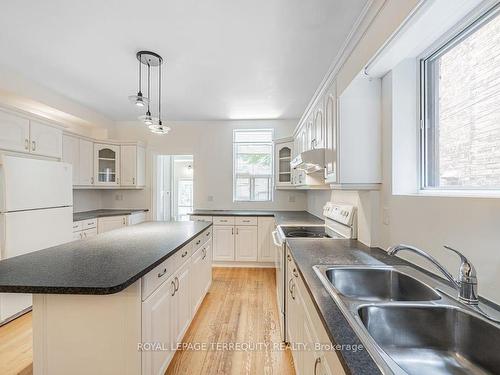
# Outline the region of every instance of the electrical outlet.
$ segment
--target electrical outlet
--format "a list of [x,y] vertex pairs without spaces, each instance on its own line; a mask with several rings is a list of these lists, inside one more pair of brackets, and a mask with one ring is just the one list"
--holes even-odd
[[383,224],[385,225],[389,225],[390,223],[390,213],[389,208],[385,207],[384,207],[382,212],[383,218]]
[[207,198],[208,203],[209,202],[213,202],[214,201],[214,197],[211,195],[210,194]]
[[297,202],[296,201],[296,199],[294,195],[290,195],[288,198],[288,202],[291,203]]

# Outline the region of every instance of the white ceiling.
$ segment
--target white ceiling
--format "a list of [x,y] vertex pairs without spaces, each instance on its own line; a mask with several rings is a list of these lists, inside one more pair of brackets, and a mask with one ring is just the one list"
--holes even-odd
[[149,49],[161,54],[167,61],[164,77],[164,103],[167,120],[200,120],[266,118],[296,118],[300,116],[342,45],[367,0],[145,0],[141,1],[121,0],[18,0],[3,2],[0,17],[2,28],[0,35],[0,64],[21,74],[115,120],[134,120],[139,114],[126,98],[137,90],[137,61],[134,54],[141,49]]

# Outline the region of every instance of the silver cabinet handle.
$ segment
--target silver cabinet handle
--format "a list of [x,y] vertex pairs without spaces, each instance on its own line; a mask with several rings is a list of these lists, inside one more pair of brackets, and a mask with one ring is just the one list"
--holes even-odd
[[201,243],[201,239],[197,241],[196,244],[197,245],[199,245]]
[[87,237],[87,233],[85,232],[83,232],[83,236],[86,238]]
[[80,235],[80,239],[83,239],[83,233],[81,232],[78,234]]
[[202,260],[204,260],[205,259],[207,254],[206,255],[206,250],[204,247],[202,251],[203,255]]
[[251,222],[249,221],[251,220],[242,220],[242,222],[247,223]]
[[171,293],[171,296],[174,296],[176,292],[175,284],[173,280],[171,282],[171,287],[172,285],[173,289]]
[[29,150],[29,139],[26,138],[25,141],[25,150]]
[[160,272],[158,273],[157,277],[160,278],[164,276],[167,272],[167,268],[165,268]]
[[288,253],[287,256],[288,261],[291,261],[292,260],[290,255]]
[[135,177],[133,177],[132,180],[132,184],[135,185]]
[[236,234],[239,235],[239,228],[236,228]]
[[295,277],[297,278],[298,277],[298,273],[296,269],[294,268],[292,272]]
[[179,280],[176,276],[175,278],[175,284],[176,282],[175,291],[177,292],[179,289]]
[[319,357],[317,358],[316,358],[314,366],[314,373],[312,374],[317,375],[317,368],[318,366],[321,362],[321,358]]
[[210,236],[211,232],[207,232],[206,235],[208,238]]
[[126,222],[126,219],[124,217],[123,219],[123,223],[125,226]]
[[90,182],[91,180],[91,184],[94,184],[94,177],[91,177]]
[[227,222],[227,220],[225,219],[221,219],[220,222]]
[[184,258],[186,255],[187,257],[188,251],[187,250],[183,253],[182,253],[181,257]]
[[32,151],[35,151],[36,149],[36,141],[32,141]]
[[291,290],[290,291],[292,299],[295,300],[295,296],[294,292],[295,288],[295,284],[293,282],[291,288]]
[[232,228],[232,235],[234,235],[234,228]]

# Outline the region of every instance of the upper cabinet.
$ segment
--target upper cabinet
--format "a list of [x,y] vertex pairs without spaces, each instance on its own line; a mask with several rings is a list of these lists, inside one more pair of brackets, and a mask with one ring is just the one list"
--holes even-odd
[[[311,106],[309,115],[305,116],[295,133],[294,143],[302,146],[298,153],[317,148],[324,148],[325,182],[335,189],[378,189],[381,182],[381,84],[380,79],[370,78],[361,72],[353,80],[345,90],[339,95],[336,85],[336,81],[331,82],[324,88],[320,97],[316,98],[315,105]],[[300,175],[295,182],[300,185]]]
[[136,187],[145,185],[145,150],[143,147],[136,145],[121,145],[120,149],[121,157],[121,186],[125,186]]
[[290,138],[281,139],[275,140],[275,184],[276,188],[280,188],[287,187],[291,186],[292,180],[292,172],[290,164],[292,158],[294,146],[293,140]]
[[95,184],[99,186],[116,186],[120,184],[120,146],[118,145],[102,144],[94,143],[94,170]]
[[88,140],[82,139],[75,136],[63,134],[63,148],[62,155],[63,153],[62,161],[71,164],[73,168],[73,185],[75,186],[90,187],[94,185],[94,165],[93,167],[94,153],[93,142]]
[[0,149],[16,152],[28,153],[46,157],[61,158],[62,154],[62,130],[54,126],[46,124],[20,116],[16,114],[2,111],[0,111]]

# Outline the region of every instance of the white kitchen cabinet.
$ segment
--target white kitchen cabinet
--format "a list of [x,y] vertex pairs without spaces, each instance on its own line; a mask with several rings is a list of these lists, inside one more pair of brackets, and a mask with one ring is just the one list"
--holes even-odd
[[208,291],[212,283],[212,256],[213,258],[212,251],[212,241],[210,241],[206,243],[205,247],[205,251],[203,257],[202,256],[203,268],[204,288],[203,299],[205,295]]
[[0,110],[0,149],[21,152],[30,152],[29,133],[30,128],[29,125],[29,120],[25,118],[6,112]]
[[275,228],[275,221],[273,217],[258,217],[258,262],[274,262],[274,257],[275,253],[274,244],[272,237],[272,232]]
[[291,187],[292,176],[292,172],[290,164],[292,158],[294,145],[293,140],[289,138],[275,140],[274,144],[275,150],[275,184],[276,188]]
[[93,142],[83,139],[79,139],[79,154],[78,169],[79,179],[77,185],[84,186],[90,186],[94,185],[94,149]]
[[142,352],[142,375],[156,375],[165,373],[168,364],[174,352],[170,350],[173,343],[175,326],[170,318],[175,308],[176,298],[175,293],[176,285],[174,280],[176,276],[172,275],[150,296],[142,303],[142,343],[156,343],[163,346],[166,350],[148,350]]
[[325,95],[325,109],[324,113],[325,131],[325,180],[334,182],[337,181],[337,120],[337,103],[336,82],[333,82],[328,89]]
[[234,226],[230,225],[213,225],[213,261],[231,261],[235,260],[235,230]]
[[97,223],[97,230],[99,234],[124,227],[127,226],[127,216],[123,215],[125,216],[118,216],[102,217],[98,218]]
[[31,153],[33,154],[50,157],[58,158],[62,158],[62,130],[36,121],[30,120],[30,141]]
[[80,180],[79,177],[79,162],[80,158],[79,143],[79,139],[73,136],[63,135],[62,161],[68,163],[72,165],[72,181],[73,185],[78,185]]
[[120,145],[121,173],[121,186],[132,187],[140,187],[145,185],[145,148],[137,145]]
[[100,186],[119,186],[120,182],[120,145],[103,144],[95,143],[94,146],[94,177],[95,175],[94,184]]
[[206,281],[204,266],[205,247],[203,246],[194,252],[191,258],[191,269],[192,275],[197,275],[191,278],[191,295],[190,293],[191,301],[191,305],[192,313],[194,314],[198,308],[201,303],[204,296],[204,285]]
[[257,235],[258,231],[257,226],[235,226],[236,233],[235,242],[235,261],[257,261],[258,255],[257,247],[258,242]]
[[324,148],[324,107],[323,98],[321,98],[316,105],[314,109],[313,116],[312,128],[311,135],[312,133],[311,145],[311,149]]
[[192,314],[190,292],[190,279],[191,275],[190,272],[191,262],[189,259],[176,274],[175,281],[175,294],[174,298],[175,312],[174,316],[175,340],[174,345],[182,342],[182,339],[188,327],[191,320]]
[[198,215],[190,215],[190,221],[207,222],[212,222],[212,216]]
[[128,214],[127,225],[136,225],[142,223],[146,221],[146,212],[140,211],[142,212],[134,212],[129,215]]

